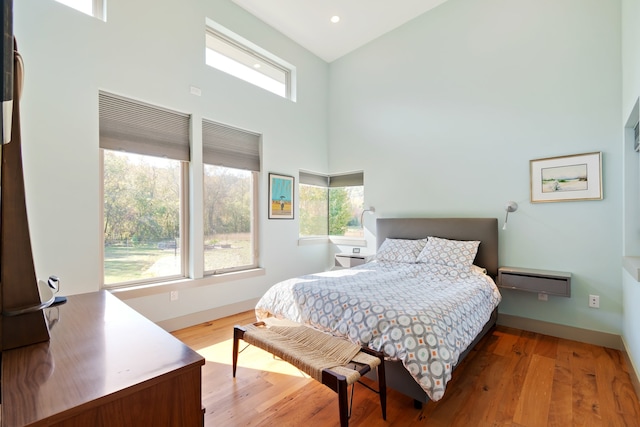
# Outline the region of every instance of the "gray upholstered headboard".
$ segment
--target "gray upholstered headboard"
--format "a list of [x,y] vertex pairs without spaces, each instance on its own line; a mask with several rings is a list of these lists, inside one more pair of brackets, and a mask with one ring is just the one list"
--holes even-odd
[[498,218],[378,218],[376,223],[377,227],[376,238],[376,247],[380,247],[386,238],[418,239],[432,236],[455,240],[479,240],[480,243],[474,264],[486,269],[489,275],[496,278],[498,268]]

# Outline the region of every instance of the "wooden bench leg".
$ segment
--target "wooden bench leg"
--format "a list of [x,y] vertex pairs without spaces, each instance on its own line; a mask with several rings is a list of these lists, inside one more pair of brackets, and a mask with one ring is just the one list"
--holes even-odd
[[380,359],[380,363],[376,368],[378,383],[378,394],[379,394],[383,420],[386,420],[386,406],[387,398],[386,375],[384,353],[382,352],[372,350],[367,348],[363,348],[362,351],[369,354],[377,357]]
[[234,326],[233,346],[232,361],[233,377],[235,378],[236,374],[238,357],[239,349],[239,340],[243,338],[245,331],[246,330],[239,326]]
[[386,420],[386,403],[387,399],[386,388],[386,380],[384,356],[381,356],[381,364],[377,368],[378,384],[382,414],[383,420]]
[[340,379],[342,380],[338,380],[338,389],[337,391],[338,395],[339,407],[340,427],[348,427],[349,421],[349,416],[348,393],[348,388],[347,383],[345,379]]

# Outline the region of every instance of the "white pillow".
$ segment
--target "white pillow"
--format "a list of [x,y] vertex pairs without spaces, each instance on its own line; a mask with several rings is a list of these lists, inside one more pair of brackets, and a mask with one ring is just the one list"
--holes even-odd
[[460,269],[470,269],[475,258],[480,241],[463,241],[451,240],[429,236],[427,242],[423,249],[417,257],[417,262],[422,262],[430,264],[439,264]]
[[376,259],[382,261],[387,261],[407,263],[416,263],[418,255],[421,253],[426,243],[426,239],[394,239],[386,238],[376,253]]

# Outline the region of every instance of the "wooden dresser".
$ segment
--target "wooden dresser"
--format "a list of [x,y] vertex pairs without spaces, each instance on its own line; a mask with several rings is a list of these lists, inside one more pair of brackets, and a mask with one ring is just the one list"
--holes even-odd
[[201,403],[201,367],[205,360],[190,348],[107,292],[100,292],[70,296],[65,304],[45,310],[50,329],[51,339],[47,342],[2,352],[1,395],[1,427],[34,426],[116,426],[120,427],[137,426],[203,426],[204,413]]

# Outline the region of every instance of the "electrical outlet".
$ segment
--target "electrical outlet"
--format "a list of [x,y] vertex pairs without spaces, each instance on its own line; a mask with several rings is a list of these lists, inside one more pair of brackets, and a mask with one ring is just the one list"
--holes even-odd
[[177,301],[179,298],[179,294],[177,290],[175,290],[170,292],[170,300],[173,301]]
[[541,301],[548,301],[548,294],[542,293],[538,293],[538,300]]
[[599,308],[599,296],[597,295],[589,295],[589,307],[594,308]]

